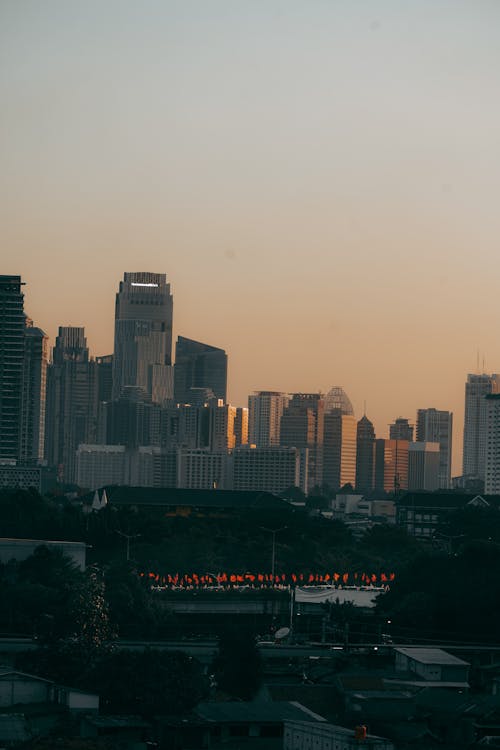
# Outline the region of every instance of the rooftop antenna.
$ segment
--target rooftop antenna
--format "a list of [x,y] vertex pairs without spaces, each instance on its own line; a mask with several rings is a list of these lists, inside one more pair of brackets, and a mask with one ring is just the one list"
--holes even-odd
[[479,349],[477,349],[477,357],[476,370],[477,374],[480,374],[479,363]]
[[485,373],[486,372],[485,367],[485,357],[483,352],[483,373]]
[[366,418],[366,400],[364,400],[364,415]]

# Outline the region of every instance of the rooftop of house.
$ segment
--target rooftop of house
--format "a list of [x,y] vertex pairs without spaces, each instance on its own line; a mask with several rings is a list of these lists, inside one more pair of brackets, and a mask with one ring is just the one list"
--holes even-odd
[[439,648],[405,647],[395,647],[394,651],[422,664],[430,665],[463,666],[470,666],[469,663]]
[[[120,486],[107,486],[99,491],[105,490],[110,504],[129,506],[186,507],[236,509],[290,509],[289,504],[279,497],[269,492],[249,491],[214,490],[136,487]],[[85,504],[92,503],[95,493],[91,492],[81,498]]]
[[229,701],[216,703],[200,703],[192,712],[198,717],[209,723],[280,723],[286,720],[297,720],[309,722],[325,722],[324,718],[295,701],[258,702],[260,701],[244,702]]

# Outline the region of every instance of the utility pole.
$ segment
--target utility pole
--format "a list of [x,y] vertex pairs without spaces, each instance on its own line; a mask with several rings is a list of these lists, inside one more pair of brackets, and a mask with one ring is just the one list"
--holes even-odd
[[276,551],[276,534],[283,530],[284,530],[288,527],[286,526],[275,529],[271,529],[264,527],[259,527],[263,530],[267,532],[272,534],[272,547],[271,568],[273,583],[274,585],[275,577],[275,573]]

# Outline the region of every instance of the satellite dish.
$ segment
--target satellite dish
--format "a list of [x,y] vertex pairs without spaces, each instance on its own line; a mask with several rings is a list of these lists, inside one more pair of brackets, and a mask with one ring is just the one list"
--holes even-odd
[[279,629],[278,629],[274,635],[275,639],[278,640],[282,639],[289,635],[290,631],[290,627],[283,627]]

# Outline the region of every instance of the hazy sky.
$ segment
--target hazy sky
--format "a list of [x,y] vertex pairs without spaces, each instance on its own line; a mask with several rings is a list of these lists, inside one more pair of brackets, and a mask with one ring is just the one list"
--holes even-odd
[[54,341],[57,325],[84,325],[93,354],[112,352],[114,295],[124,270],[166,271],[174,296],[174,332],[225,348],[229,354],[230,401],[241,406],[253,389],[316,390],[342,384],[360,417],[364,399],[379,436],[387,436],[387,424],[399,415],[415,419],[416,408],[432,406],[455,411],[455,474],[460,472],[464,380],[484,354],[486,371],[500,371],[499,243],[500,231],[500,3],[496,0],[135,0],[0,0],[0,224],[3,273],[20,273],[26,282],[25,309]]

